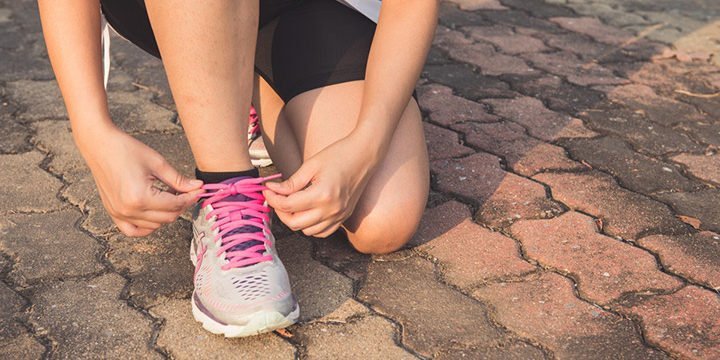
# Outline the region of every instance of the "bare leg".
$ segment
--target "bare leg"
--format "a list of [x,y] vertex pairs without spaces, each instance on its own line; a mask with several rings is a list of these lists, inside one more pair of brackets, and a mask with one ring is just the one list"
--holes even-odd
[[258,24],[258,0],[210,0],[204,1],[182,0],[147,0],[146,5],[182,123],[199,169],[205,171],[236,171],[250,169],[251,165],[247,145],[248,114],[252,89],[253,66]]
[[[411,99],[393,136],[387,156],[369,182],[351,217],[343,224],[350,241],[357,250],[366,253],[387,253],[398,249],[410,239],[416,230],[425,207],[429,188],[429,165],[419,109],[415,101]],[[364,81],[355,81],[325,87],[300,94],[283,107],[282,102],[268,86],[263,86],[260,79],[259,101],[266,144],[275,163],[288,176],[301,166],[301,162],[348,134],[354,128],[360,108]]]

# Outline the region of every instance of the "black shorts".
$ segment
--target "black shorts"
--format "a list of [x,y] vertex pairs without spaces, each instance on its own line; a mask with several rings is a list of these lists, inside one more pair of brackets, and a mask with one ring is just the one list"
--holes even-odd
[[[308,90],[339,83],[364,79],[368,56],[376,24],[360,13],[341,4],[336,0],[260,0],[260,10],[259,29],[255,65],[256,72],[266,80],[285,102]],[[102,11],[110,25],[122,36],[153,56],[161,58],[143,0],[101,0]]]

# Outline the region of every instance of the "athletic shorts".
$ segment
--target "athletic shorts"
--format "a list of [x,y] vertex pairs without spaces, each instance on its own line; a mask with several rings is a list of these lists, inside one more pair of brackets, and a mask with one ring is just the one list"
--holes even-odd
[[[360,13],[334,0],[260,0],[259,29],[256,53],[255,69],[286,103],[295,96],[306,91],[334,84],[364,79],[369,52],[376,27],[375,23]],[[101,8],[108,22],[117,33],[153,56],[161,58],[143,0],[101,0]]]

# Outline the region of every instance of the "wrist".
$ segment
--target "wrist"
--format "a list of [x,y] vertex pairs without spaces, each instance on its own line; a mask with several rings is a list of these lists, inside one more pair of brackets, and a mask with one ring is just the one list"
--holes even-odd
[[75,118],[71,121],[72,135],[76,145],[83,156],[104,143],[118,131],[120,131],[110,119],[109,116],[102,116],[89,119],[81,119]]
[[386,139],[382,130],[374,128],[370,126],[363,126],[359,123],[357,127],[351,132],[349,136],[352,140],[356,149],[362,150],[358,152],[362,154],[372,169],[384,159],[389,147],[389,139]]

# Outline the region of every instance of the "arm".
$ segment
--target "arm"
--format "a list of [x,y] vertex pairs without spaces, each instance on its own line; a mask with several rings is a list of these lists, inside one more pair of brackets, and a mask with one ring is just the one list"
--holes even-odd
[[376,164],[384,157],[399,120],[407,105],[420,74],[430,47],[437,22],[438,4],[437,0],[383,0],[378,24],[371,48],[367,65],[365,86],[360,114],[356,128],[351,136],[358,136],[368,146],[372,155],[371,162]]
[[[117,226],[123,233],[133,236],[144,236],[156,229],[163,223],[174,221],[186,207],[193,203],[201,182],[191,182],[176,172],[161,155],[119,129],[113,124],[109,112],[102,78],[100,36],[100,9],[98,0],[38,0],[40,15],[50,60],[66,105],[75,141],[80,152],[91,170],[104,206]],[[157,190],[153,185],[153,179],[159,179],[182,194],[177,195]]]

